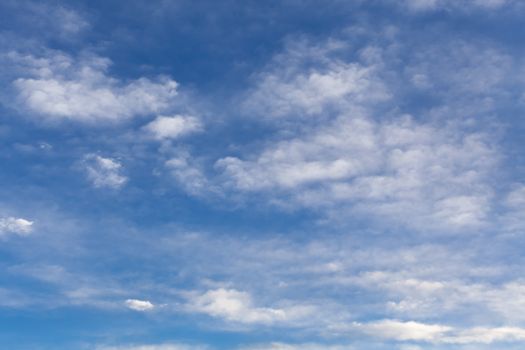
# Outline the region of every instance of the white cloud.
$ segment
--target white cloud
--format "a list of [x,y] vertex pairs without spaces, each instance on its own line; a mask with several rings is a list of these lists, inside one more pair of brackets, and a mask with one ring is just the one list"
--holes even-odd
[[[296,188],[305,184],[343,179],[348,178],[377,167],[377,162],[374,156],[376,146],[374,140],[374,124],[362,118],[339,124],[332,129],[326,128],[315,134],[283,141],[268,147],[254,161],[243,161],[237,158],[231,157],[220,159],[217,163],[217,167],[224,169],[234,182],[235,186],[241,189],[250,191],[274,187],[289,188]],[[343,153],[350,155],[346,158]]]
[[383,320],[362,325],[356,323],[356,326],[366,333],[376,337],[399,340],[400,341],[435,341],[441,338],[452,329],[451,327],[436,325],[424,324],[410,321],[408,322],[404,322],[396,320]]
[[194,345],[178,344],[148,344],[146,345],[128,345],[106,346],[100,346],[95,349],[99,350],[204,350],[209,348],[205,346]]
[[[47,294],[43,296],[37,293],[29,292],[26,296],[28,305],[39,305],[49,309],[54,308],[68,306],[85,306],[109,310],[116,310],[122,307],[122,298],[129,293],[129,288],[123,289],[113,276],[107,277],[96,275],[90,275],[84,271],[74,270],[69,270],[63,265],[47,265],[41,262],[31,263],[11,266],[7,269],[8,273],[34,279],[41,283],[45,284],[57,292],[54,294]],[[63,248],[71,251],[70,244]],[[67,230],[67,234],[71,235],[72,230]],[[54,250],[57,255],[61,254]],[[56,234],[56,230],[52,233]]]
[[462,344],[471,344],[476,343],[491,344],[495,342],[525,341],[525,329],[516,327],[498,327],[494,328],[480,327],[470,329],[460,331],[455,335],[450,337],[446,337],[441,341],[445,343]]
[[[270,202],[287,207],[304,207],[322,210],[338,218],[342,212],[380,218],[384,222],[402,224],[416,229],[457,230],[483,227],[488,224],[493,207],[492,180],[496,172],[499,156],[493,139],[451,120],[457,116],[447,109],[428,112],[437,118],[432,122],[422,122],[421,116],[403,115],[390,100],[400,88],[395,74],[388,61],[397,59],[398,52],[393,53],[381,48],[364,47],[353,62],[348,62],[345,54],[351,44],[328,42],[324,44],[291,44],[267,70],[256,76],[259,80],[249,95],[246,103],[252,113],[279,128],[279,133],[259,151],[219,159],[215,164],[225,187],[247,194],[259,193]],[[475,112],[475,106],[468,110],[460,106],[483,105],[477,101],[500,89],[507,75],[503,67],[509,61],[507,56],[490,49],[484,49],[476,56],[473,45],[462,44],[454,51],[453,60],[459,67],[446,67],[446,62],[435,62],[429,52],[420,53],[406,69],[412,80],[414,76],[428,77],[426,85],[437,84],[436,91],[454,91],[451,96],[469,96],[477,103],[456,98],[452,104],[461,119]],[[405,79],[402,73],[397,79]]]
[[204,192],[208,193],[214,190],[208,180],[200,166],[191,156],[187,151],[179,150],[177,155],[168,159],[165,163],[165,165],[180,186],[193,195],[198,195]]
[[53,10],[52,17],[54,23],[59,27],[60,31],[60,35],[70,37],[78,34],[84,30],[90,27],[90,25],[86,19],[84,19],[82,15],[76,11],[69,8],[62,7],[60,6]]
[[[482,258],[485,253],[482,244],[477,253],[474,246],[457,248],[440,245],[419,245],[407,247],[393,243],[399,238],[385,239],[385,248],[367,246],[368,238],[359,239],[359,233],[353,232],[349,236],[330,239],[312,239],[300,244],[282,238],[260,239],[239,239],[198,235],[174,237],[161,243],[167,254],[185,254],[192,257],[189,261],[200,261],[194,266],[189,262],[182,270],[189,275],[198,275],[202,278],[214,279],[219,275],[231,285],[244,285],[266,297],[265,302],[254,302],[250,295],[243,294],[246,301],[237,301],[238,310],[269,308],[284,311],[286,315],[292,315],[290,308],[280,302],[284,296],[294,296],[291,305],[310,305],[313,312],[273,323],[277,325],[285,324],[329,334],[338,323],[347,324],[373,312],[389,317],[414,320],[419,322],[429,319],[444,321],[454,319],[460,322],[466,317],[482,320],[489,320],[495,324],[519,325],[524,319],[525,312],[524,283],[520,280],[522,263],[515,261],[516,267],[499,264]],[[208,315],[214,310],[213,297],[220,301],[219,295],[209,294],[201,300],[200,308],[205,308]],[[371,300],[352,300],[344,298],[336,292],[342,290],[357,295],[373,296]],[[236,314],[216,311],[217,318],[227,319],[240,319]],[[205,293],[191,294],[190,304]],[[237,300],[234,294],[223,292],[222,297]],[[322,300],[308,299],[311,295],[322,296]],[[257,276],[252,275],[254,270],[258,271]],[[352,244],[356,239],[362,243]],[[492,280],[509,282],[496,283]],[[218,246],[222,249],[212,249]]]
[[419,11],[424,10],[428,10],[436,8],[441,1],[437,0],[406,0],[405,2],[408,7],[413,10]]
[[[326,72],[314,72],[293,77],[291,81],[282,81],[277,77],[272,75],[265,77],[249,100],[250,105],[256,105],[258,109],[263,107],[268,116],[281,117],[287,115],[298,117],[319,114],[328,106],[339,103],[343,98],[351,98],[357,103],[368,102],[375,97],[380,100],[389,98],[387,94],[379,83],[371,79],[372,70],[355,64],[346,65],[342,64],[334,67]],[[376,95],[369,95],[372,91]]]
[[[348,63],[331,56],[346,45],[334,41],[322,46],[313,47],[301,42],[291,44],[286,54],[277,56],[268,72],[264,72],[256,76],[257,82],[254,88],[249,94],[243,106],[251,112],[262,118],[291,118],[289,119],[320,117],[330,109],[336,107],[354,108],[368,105],[388,100],[391,96],[384,84],[377,76],[378,67],[374,64],[366,65],[356,62]],[[300,62],[312,59],[321,64],[314,67],[303,66]]]
[[265,344],[243,347],[239,348],[239,350],[351,350],[355,348],[351,346],[336,345],[318,344],[304,343],[306,344],[292,344],[280,343],[274,342],[276,343]]
[[462,329],[457,329],[453,327],[435,324],[427,324],[411,321],[387,320],[383,320],[364,324],[355,324],[354,326],[366,333],[374,337],[402,341],[419,341],[433,343],[460,344],[491,344],[497,342],[504,342],[521,341],[525,340],[525,329],[516,327],[481,327]]
[[159,116],[154,120],[145,126],[144,130],[154,138],[159,140],[166,139],[175,139],[191,133],[201,131],[203,127],[201,121],[197,118],[192,116],[176,115],[174,116]]
[[512,190],[508,193],[506,198],[505,200],[505,204],[509,207],[516,209],[525,209],[525,185],[521,184],[516,184]]
[[8,54],[17,63],[28,77],[21,77],[12,82],[17,92],[20,105],[27,110],[48,120],[60,120],[67,119],[84,122],[107,121],[117,121],[137,116],[155,114],[168,109],[177,93],[177,83],[166,77],[160,77],[153,80],[146,78],[141,78],[130,81],[124,81],[111,77],[107,72],[111,62],[106,58],[91,55],[77,58],[58,52],[54,52],[45,57],[37,57],[15,53]]
[[191,295],[187,307],[189,311],[202,313],[229,321],[250,324],[270,324],[292,320],[299,317],[303,317],[309,312],[308,308],[300,307],[295,307],[284,309],[279,309],[254,306],[252,299],[250,294],[232,289],[218,288],[220,289],[210,290],[202,294]]
[[[418,266],[410,266],[407,260],[399,269],[390,267],[389,269],[363,272],[358,275],[332,282],[350,285],[358,285],[370,291],[384,293],[384,305],[388,312],[405,317],[416,317],[423,318],[439,314],[443,315],[466,312],[470,315],[477,315],[488,318],[496,323],[521,324],[525,319],[525,299],[522,295],[525,291],[525,282],[519,278],[506,277],[507,281],[499,284],[489,282],[494,278],[504,278],[505,268],[490,266],[484,267],[472,265],[466,261],[450,261],[451,266],[464,266],[456,271],[439,270],[430,266],[438,263],[423,262],[424,258],[420,256]],[[445,260],[443,256],[437,261]],[[398,259],[403,259],[397,254]]]
[[130,309],[137,311],[147,311],[152,310],[156,306],[149,301],[145,300],[131,299],[129,299],[125,301],[126,306]]
[[71,3],[65,4],[27,0],[13,1],[8,0],[2,2],[2,9],[13,16],[18,25],[24,27],[16,31],[20,34],[30,32],[32,40],[47,39],[70,42],[81,38],[82,33],[89,29],[88,14],[81,11],[78,7]]
[[87,177],[92,183],[95,188],[112,188],[117,189],[123,186],[127,182],[127,178],[121,174],[122,165],[114,159],[108,158],[93,154],[89,154],[84,157],[82,164],[83,169],[86,173]]
[[416,11],[426,11],[439,9],[452,10],[466,10],[479,8],[482,9],[496,9],[504,6],[513,4],[515,2],[512,0],[478,0],[466,1],[444,0],[405,0],[403,4],[411,10]]
[[422,350],[424,349],[419,346],[410,344],[411,345],[401,345],[399,348],[399,350]]
[[503,200],[503,207],[505,210],[499,219],[499,226],[508,232],[517,233],[521,233],[525,227],[525,185],[518,183],[519,184],[514,184]]
[[[483,225],[490,210],[491,189],[487,184],[490,173],[498,158],[482,135],[463,135],[455,131],[417,123],[408,118],[387,122],[376,122],[367,118],[341,117],[330,125],[321,127],[308,133],[267,146],[260,154],[245,160],[234,157],[228,157],[218,160],[215,167],[224,172],[227,183],[234,188],[246,192],[262,192],[271,196],[275,193],[286,193],[293,204],[314,208],[328,208],[348,204],[352,211],[399,221],[413,227],[424,227],[431,223],[438,227],[462,228]],[[404,220],[410,215],[411,221]]]
[[26,219],[13,217],[8,217],[6,218],[0,218],[0,237],[7,234],[14,234],[18,235],[23,236],[29,235],[32,231],[34,222],[30,221]]

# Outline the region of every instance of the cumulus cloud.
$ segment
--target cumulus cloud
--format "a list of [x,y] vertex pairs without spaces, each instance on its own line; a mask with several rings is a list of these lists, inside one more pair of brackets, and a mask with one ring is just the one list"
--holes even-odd
[[344,99],[351,99],[356,103],[369,103],[374,100],[381,101],[389,98],[387,91],[380,81],[374,77],[374,67],[364,67],[357,64],[333,63],[328,69],[306,73],[300,73],[286,80],[273,74],[266,74],[261,77],[262,80],[250,97],[246,105],[252,110],[257,110],[258,114],[268,117],[280,117],[287,116],[297,118],[319,114],[329,107],[340,103]]
[[93,154],[87,154],[82,161],[82,166],[89,181],[97,188],[110,188],[117,189],[121,187],[129,180],[121,174],[122,165],[114,159],[108,158]]
[[390,122],[378,122],[365,118],[342,117],[332,124],[302,135],[270,145],[254,158],[244,160],[234,157],[228,157],[218,160],[215,166],[226,173],[230,186],[246,192],[288,193],[295,204],[313,208],[329,208],[334,205],[349,204],[353,211],[395,219],[405,217],[408,212],[413,220],[405,223],[415,227],[422,227],[429,223],[456,228],[476,226],[483,224],[490,209],[491,192],[487,182],[488,176],[498,158],[482,135],[461,135],[449,130],[417,123],[408,117]]
[[[393,73],[383,56],[391,54],[377,48],[365,47],[354,61],[348,62],[345,44],[330,41],[325,44],[293,45],[275,59],[276,63],[258,76],[259,81],[249,95],[246,103],[252,112],[268,123],[279,126],[281,132],[258,152],[221,158],[215,164],[226,187],[245,193],[258,193],[279,205],[306,207],[328,211],[337,208],[336,217],[343,209],[359,215],[380,217],[385,221],[393,221],[418,229],[431,227],[456,230],[485,226],[493,206],[493,192],[491,183],[499,158],[492,139],[485,134],[467,129],[459,123],[447,122],[446,110],[432,112],[439,116],[440,121],[422,122],[420,116],[385,111],[400,84],[385,77]],[[431,77],[431,83],[440,85],[439,91],[454,90],[456,95],[482,99],[500,88],[506,74],[501,68],[508,61],[507,56],[485,49],[479,63],[466,43],[453,56],[461,70],[449,68],[438,70],[429,62],[430,52],[423,54],[405,69],[412,77]],[[452,104],[469,105],[468,101],[456,100]],[[457,107],[458,114],[474,112]],[[442,74],[450,75],[450,79],[439,78]]]
[[287,321],[303,315],[309,311],[302,307],[297,308],[281,309],[261,307],[256,307],[253,303],[252,298],[250,294],[232,289],[218,288],[220,289],[210,290],[202,294],[192,295],[187,306],[189,311],[202,313],[229,321],[250,324],[270,324]]
[[131,299],[127,299],[125,302],[126,306],[130,309],[137,311],[147,311],[151,310],[156,306],[153,304],[149,301],[145,300]]
[[458,329],[448,326],[433,324],[427,324],[411,321],[387,320],[378,321],[366,324],[356,324],[355,326],[362,331],[372,336],[400,341],[420,341],[432,343],[463,344],[490,344],[503,341],[509,342],[516,341],[523,341],[525,338],[525,329],[516,327],[481,327],[466,329]]
[[34,222],[23,218],[9,217],[4,218],[0,218],[0,237],[9,234],[14,234],[24,236],[31,234],[33,230],[33,226]]
[[154,138],[158,140],[169,139],[176,139],[191,133],[201,131],[203,127],[201,121],[197,118],[192,116],[176,115],[174,116],[159,116],[154,120],[145,126],[144,130]]
[[92,55],[76,58],[61,52],[54,52],[42,57],[38,57],[11,52],[8,56],[16,62],[25,76],[14,80],[13,85],[18,95],[18,100],[21,107],[36,115],[54,121],[67,119],[84,122],[107,121],[117,121],[138,116],[154,114],[164,111],[173,103],[173,99],[177,94],[177,83],[167,77],[159,77],[154,79],[144,78],[128,81],[123,81],[108,75],[108,69],[111,63],[109,59]]

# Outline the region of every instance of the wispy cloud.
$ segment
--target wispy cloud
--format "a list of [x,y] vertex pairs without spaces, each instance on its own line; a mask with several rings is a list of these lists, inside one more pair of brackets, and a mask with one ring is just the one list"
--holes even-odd
[[14,235],[25,236],[31,234],[33,230],[33,226],[34,222],[23,218],[9,217],[4,218],[0,218],[0,237],[10,234],[16,234]]
[[251,324],[262,324],[285,323],[295,319],[307,317],[312,311],[311,308],[298,306],[289,308],[280,308],[258,307],[254,305],[250,294],[233,289],[227,289],[221,288],[214,290],[210,290],[200,295],[190,295],[187,307],[189,311],[204,313],[214,317],[223,318],[228,321]]
[[350,345],[339,345],[317,344],[311,343],[295,344],[291,344],[274,342],[274,343],[265,344],[250,346],[242,347],[238,350],[351,350],[355,348]]
[[[325,2],[303,1],[274,4],[206,1],[200,4],[185,0],[154,5],[135,0],[88,5],[8,0],[0,4],[1,19],[0,87],[0,181],[0,257],[0,303],[7,328],[5,347],[116,350],[348,350],[352,349],[445,350],[518,349],[525,341],[525,285],[522,248],[525,213],[522,146],[525,62],[516,43],[523,5],[514,0],[429,0]],[[30,314],[32,325],[65,330],[45,337],[25,331],[20,321]],[[96,321],[109,320],[102,331]]]
[[[287,119],[285,137],[266,144],[259,153],[238,157],[224,157],[216,162],[216,169],[223,172],[226,186],[247,193],[261,193],[271,202],[295,206],[329,210],[335,206],[339,212],[345,207],[351,212],[388,219],[418,229],[431,227],[453,229],[484,226],[491,210],[492,192],[490,180],[499,156],[490,138],[480,132],[471,132],[455,124],[423,123],[416,116],[402,115],[387,118],[377,113],[385,113],[375,103],[379,101],[387,102],[394,92],[388,81],[380,78],[387,74],[380,51],[372,55],[369,50],[359,61],[343,64],[335,53],[341,47],[335,45],[336,49],[315,49],[314,54],[306,48],[293,48],[278,60],[285,66],[263,74],[265,81],[269,79],[275,87],[257,86],[252,107],[262,115],[275,115],[277,125]],[[352,87],[332,97],[309,91],[311,85],[336,84],[332,78],[307,79],[302,77],[304,63],[313,61],[318,63],[327,77],[341,77],[341,66],[347,65],[352,72],[341,86]],[[293,117],[312,115],[308,120],[299,124]],[[312,93],[317,98],[301,97]],[[322,91],[332,91],[323,86]],[[374,57],[369,65],[370,56]]]
[[477,344],[475,343],[488,344],[504,341],[521,341],[525,340],[525,329],[514,327],[506,327],[486,328],[480,327],[476,328],[459,330],[449,326],[433,324],[425,324],[411,321],[405,322],[394,320],[381,320],[381,321],[355,326],[371,336],[402,341],[420,341],[432,343],[463,344]]
[[483,9],[492,10],[511,5],[516,2],[513,0],[482,0],[464,1],[442,0],[404,0],[403,3],[408,9],[415,11],[426,11],[439,9],[442,10],[458,10]]
[[121,187],[129,180],[121,174],[122,166],[116,159],[108,158],[93,154],[88,154],[83,158],[81,165],[89,181],[97,188],[110,188],[117,189]]
[[100,350],[202,350],[211,349],[206,346],[193,345],[177,344],[151,344],[149,345],[128,345],[106,346],[99,346],[95,349]]

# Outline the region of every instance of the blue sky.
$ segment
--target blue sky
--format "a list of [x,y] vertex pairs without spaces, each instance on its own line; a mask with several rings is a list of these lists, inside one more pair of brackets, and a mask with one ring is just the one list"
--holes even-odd
[[516,0],[192,1],[49,1],[3,0],[0,9],[0,345],[13,350],[443,350],[522,349],[525,342],[525,291],[524,260],[525,200],[524,114],[525,106],[524,4]]

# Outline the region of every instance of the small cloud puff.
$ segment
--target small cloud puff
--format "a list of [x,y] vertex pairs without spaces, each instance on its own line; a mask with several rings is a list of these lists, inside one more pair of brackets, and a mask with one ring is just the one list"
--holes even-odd
[[86,173],[88,180],[97,188],[110,188],[117,189],[121,187],[129,180],[121,174],[122,165],[114,159],[110,158],[105,158],[98,155],[89,154],[84,157],[83,164],[84,170]]
[[31,233],[33,229],[33,222],[22,218],[8,217],[6,218],[0,218],[0,236],[2,236],[10,233],[22,236],[25,236]]
[[148,133],[155,139],[159,140],[168,139],[175,139],[191,133],[201,131],[203,127],[201,122],[198,118],[191,116],[176,115],[172,116],[159,116],[154,120],[145,126],[144,130]]
[[141,311],[142,312],[151,310],[156,306],[153,304],[149,301],[145,300],[131,299],[127,299],[125,302],[126,306],[130,309],[137,311]]

